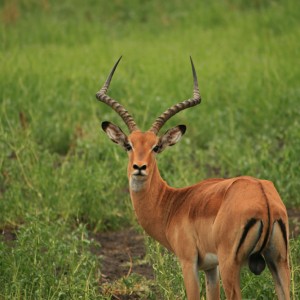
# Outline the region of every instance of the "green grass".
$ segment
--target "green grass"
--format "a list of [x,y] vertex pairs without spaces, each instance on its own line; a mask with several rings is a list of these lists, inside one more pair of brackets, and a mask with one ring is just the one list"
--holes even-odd
[[[300,147],[300,72],[298,64],[300,30],[298,13],[300,6],[297,0],[279,1],[252,1],[247,4],[240,0],[202,2],[177,0],[172,2],[152,1],[56,1],[17,0],[13,1],[0,1],[0,69],[0,224],[2,228],[22,227],[15,246],[8,251],[4,242],[6,270],[1,286],[7,287],[0,295],[4,298],[38,299],[32,293],[39,290],[33,285],[22,285],[21,272],[26,278],[26,245],[20,243],[25,232],[32,241],[38,236],[45,236],[45,243],[56,257],[55,248],[47,237],[51,232],[66,237],[65,249],[81,247],[81,242],[74,242],[76,228],[84,225],[91,231],[117,229],[135,222],[127,190],[126,167],[126,154],[112,144],[100,130],[100,121],[109,120],[125,128],[120,118],[109,108],[95,100],[95,94],[105,79],[113,64],[120,55],[124,56],[113,80],[110,93],[130,110],[140,127],[146,130],[160,113],[174,103],[190,97],[192,88],[192,78],[188,55],[193,57],[198,73],[200,87],[203,100],[201,105],[183,112],[171,119],[162,131],[180,123],[187,124],[188,131],[180,144],[161,155],[159,162],[162,175],[170,184],[178,187],[191,184],[208,177],[229,177],[243,174],[273,180],[288,208],[300,207],[299,159]],[[176,270],[175,284],[168,284],[158,275],[157,286],[168,287],[165,295],[183,295],[180,272]],[[52,277],[46,289],[42,280],[37,282],[46,293],[39,297],[51,298],[53,274],[47,261],[45,271],[36,272],[39,277]],[[166,269],[172,270],[173,258],[168,257],[159,264],[159,255],[151,254],[157,261],[157,274]],[[95,258],[84,246],[82,251],[88,262],[79,277],[89,273]],[[250,293],[258,283],[245,275],[246,285],[245,292],[249,298],[256,296]],[[294,262],[295,280],[294,298],[299,297],[299,267]],[[90,294],[85,297],[96,298],[97,280],[91,282]],[[299,247],[292,247],[292,260],[299,256]],[[18,258],[21,273],[12,267]],[[67,273],[67,281],[72,282],[76,277]],[[80,257],[74,256],[71,265],[75,266]],[[262,285],[270,279],[263,276]],[[31,253],[38,249],[33,243]],[[75,284],[71,289],[77,297]],[[15,285],[11,286],[12,278],[16,279]],[[150,253],[161,253],[157,248]],[[56,220],[65,226],[55,225]],[[296,239],[291,245],[300,244]],[[41,250],[40,259],[45,259]]]
[[100,299],[98,284],[100,272],[98,259],[90,253],[90,249],[93,243],[88,238],[86,230],[82,225],[76,229],[71,231],[69,227],[61,221],[57,221],[57,224],[50,223],[54,220],[42,221],[36,217],[29,217],[26,221],[26,225],[21,227],[17,234],[17,239],[9,244],[0,242],[0,263],[1,269],[0,278],[1,290],[0,294],[2,299]]

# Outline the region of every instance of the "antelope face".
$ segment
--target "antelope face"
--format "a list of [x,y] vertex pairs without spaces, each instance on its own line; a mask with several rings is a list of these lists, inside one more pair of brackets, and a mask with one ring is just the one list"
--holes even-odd
[[155,165],[155,155],[158,151],[157,152],[158,147],[157,145],[159,140],[155,134],[151,132],[146,132],[144,133],[139,131],[135,131],[129,135],[128,140],[128,145],[127,150],[129,158],[128,167],[128,176],[137,180],[145,180],[150,173],[151,175],[153,168],[154,163]]
[[141,191],[145,185],[146,181],[150,178],[151,179],[153,172],[156,166],[156,160],[155,158],[156,154],[161,153],[167,146],[171,146],[176,144],[185,132],[186,128],[185,125],[180,125],[170,129],[163,136],[159,137],[154,133],[152,131],[142,132],[138,130],[134,131],[127,137],[125,133],[117,126],[109,122],[102,122],[102,128],[111,140],[121,146],[125,150],[127,151],[129,160],[128,163],[128,176],[131,189],[136,192]]

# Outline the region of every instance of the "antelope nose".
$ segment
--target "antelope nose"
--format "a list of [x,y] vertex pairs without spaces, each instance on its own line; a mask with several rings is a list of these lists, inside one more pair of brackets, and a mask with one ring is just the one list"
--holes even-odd
[[144,164],[145,165],[140,165],[140,166],[136,164],[134,164],[133,167],[133,169],[141,171],[144,170],[146,170],[147,166]]

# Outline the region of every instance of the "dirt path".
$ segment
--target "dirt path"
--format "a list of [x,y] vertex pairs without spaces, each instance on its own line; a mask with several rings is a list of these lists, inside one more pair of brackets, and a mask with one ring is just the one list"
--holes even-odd
[[144,261],[146,253],[143,235],[136,232],[133,228],[130,228],[115,232],[100,233],[94,236],[95,240],[99,241],[101,246],[99,254],[102,258],[101,260],[102,282],[108,282],[121,278],[119,277],[127,276],[132,273],[140,274],[148,279],[153,279],[154,277],[152,267]]
[[294,238],[299,236],[300,234],[300,210],[299,208],[297,209],[288,209],[289,223],[290,234],[290,238]]

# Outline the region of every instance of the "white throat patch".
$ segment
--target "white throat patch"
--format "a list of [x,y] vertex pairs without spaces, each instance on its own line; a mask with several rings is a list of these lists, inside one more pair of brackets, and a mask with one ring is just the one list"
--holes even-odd
[[130,186],[131,190],[135,192],[139,192],[144,188],[146,181],[147,180],[138,179],[133,176],[131,176],[130,181]]

